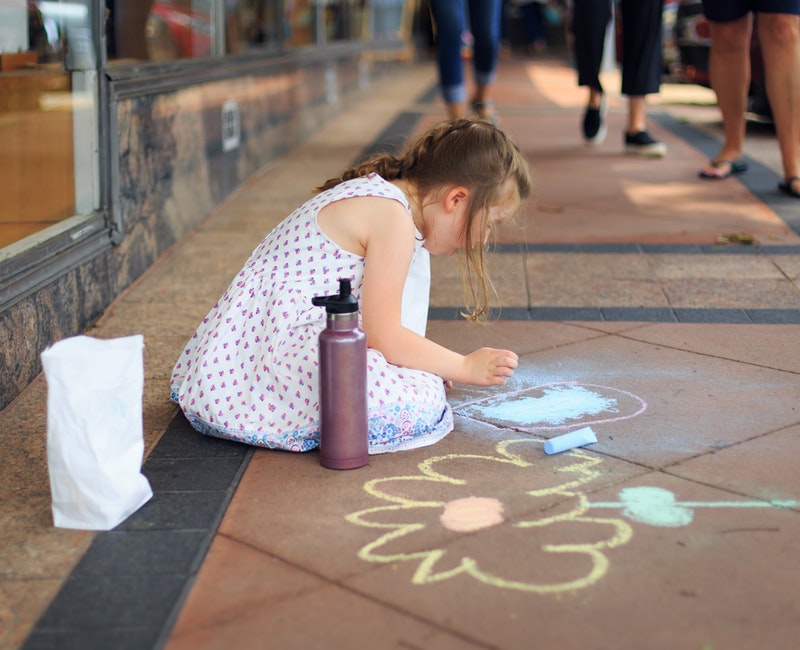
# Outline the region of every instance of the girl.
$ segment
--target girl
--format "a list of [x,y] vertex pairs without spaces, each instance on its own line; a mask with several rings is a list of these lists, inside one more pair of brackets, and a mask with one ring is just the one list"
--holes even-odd
[[452,416],[445,394],[445,384],[503,385],[517,365],[517,355],[507,350],[483,348],[462,356],[425,338],[430,277],[428,253],[451,255],[460,248],[466,254],[465,287],[472,321],[486,316],[488,287],[483,258],[484,244],[494,224],[518,212],[532,187],[528,164],[514,143],[499,129],[485,121],[462,119],[436,126],[398,157],[382,153],[316,188],[319,193],[297,209],[260,243],[236,278],[190,340],[172,372],[171,393],[195,429],[202,433],[271,448],[303,452],[319,446],[318,395],[318,337],[326,322],[325,309],[311,305],[313,296],[338,293],[338,278],[348,276],[361,307],[361,318],[368,345],[368,406],[370,454],[431,445],[453,429]]

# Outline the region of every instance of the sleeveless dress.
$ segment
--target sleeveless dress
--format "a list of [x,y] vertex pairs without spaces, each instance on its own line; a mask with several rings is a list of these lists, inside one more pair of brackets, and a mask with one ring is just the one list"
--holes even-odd
[[[171,380],[171,399],[178,404],[194,428],[204,434],[275,449],[306,452],[319,446],[318,336],[326,324],[325,309],[311,305],[313,296],[337,294],[339,277],[351,277],[352,291],[360,303],[365,259],[340,248],[319,229],[316,216],[322,207],[341,199],[359,196],[379,196],[402,203],[412,218],[409,205],[402,191],[376,174],[343,182],[317,195],[299,207],[260,243],[219,301],[212,308],[186,346],[174,368]],[[368,349],[367,373],[369,452],[373,454],[415,448],[435,443],[452,430],[453,420],[442,378],[432,374],[389,364],[378,350]],[[414,255],[403,293],[402,325],[425,335],[430,278],[429,255],[417,231]]]

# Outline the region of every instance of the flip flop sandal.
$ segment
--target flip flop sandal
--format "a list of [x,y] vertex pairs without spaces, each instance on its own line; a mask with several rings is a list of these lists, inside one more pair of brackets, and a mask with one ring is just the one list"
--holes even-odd
[[726,165],[728,169],[727,173],[722,172],[720,173],[708,172],[702,169],[698,174],[700,178],[718,180],[726,179],[733,175],[741,174],[748,170],[748,163],[742,160],[713,160],[710,164],[712,168],[716,172],[723,170]]
[[783,181],[778,183],[779,190],[790,196],[794,198],[800,198],[800,192],[793,187],[793,182],[800,181],[800,177],[791,177]]

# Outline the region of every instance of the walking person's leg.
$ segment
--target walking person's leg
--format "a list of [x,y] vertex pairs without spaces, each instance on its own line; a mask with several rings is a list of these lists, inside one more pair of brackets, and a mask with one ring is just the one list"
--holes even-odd
[[582,124],[584,137],[589,144],[601,143],[605,137],[606,129],[603,121],[605,104],[602,85],[599,78],[604,52],[606,31],[611,18],[611,0],[574,0],[572,21],[573,43],[575,62],[578,74],[578,86],[588,86],[589,94]]
[[434,22],[437,64],[439,75],[440,90],[450,118],[459,118],[465,116],[466,98],[466,89],[461,51],[462,47],[462,34],[466,28],[465,3],[461,0],[429,0]]
[[800,18],[796,15],[777,13],[758,13],[758,30],[764,64],[766,89],[772,111],[783,167],[783,178],[780,185],[781,190],[800,199]]
[[711,43],[709,66],[711,85],[716,95],[723,122],[724,142],[718,154],[700,173],[700,177],[715,179],[724,178],[747,169],[746,164],[741,161],[744,146],[745,130],[745,114],[751,75],[749,53],[752,28],[752,15],[746,7],[724,0],[704,0],[704,11],[709,21]]
[[628,112],[625,137],[625,149],[627,153],[655,157],[666,155],[666,145],[652,138],[646,129],[646,95],[659,93],[663,71],[662,43],[663,39],[663,0],[622,0],[622,78],[621,91],[628,99]]
[[492,85],[495,80],[499,56],[500,36],[500,26],[502,6],[501,0],[468,0],[470,30],[474,38],[473,61],[476,90],[471,102],[471,107],[479,117],[494,120],[494,116],[490,95]]

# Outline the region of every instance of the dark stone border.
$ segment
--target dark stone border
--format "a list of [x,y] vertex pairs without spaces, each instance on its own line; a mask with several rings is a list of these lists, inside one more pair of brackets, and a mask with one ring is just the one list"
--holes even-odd
[[[647,307],[542,307],[515,307],[490,310],[489,321],[611,322],[651,322],[729,324],[800,324],[800,309],[738,309]],[[465,307],[431,307],[429,311],[429,320],[462,320]]]
[[153,498],[132,516],[113,530],[99,533],[36,625],[23,646],[24,650],[111,648],[118,650],[138,650],[162,647],[170,631],[254,450],[251,446],[205,436],[194,431],[182,413],[177,413],[143,467],[154,493]]

